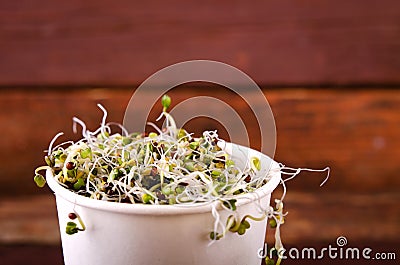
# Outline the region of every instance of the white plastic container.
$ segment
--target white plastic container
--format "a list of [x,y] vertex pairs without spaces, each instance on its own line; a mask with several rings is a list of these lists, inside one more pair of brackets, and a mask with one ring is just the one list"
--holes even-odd
[[[210,245],[209,233],[213,230],[215,220],[211,212],[212,207],[210,203],[197,206],[153,205],[118,203],[95,200],[78,195],[64,188],[55,181],[51,172],[48,170],[46,177],[49,187],[55,192],[65,265],[186,265],[190,264],[207,265],[253,265],[260,264],[261,260],[258,256],[258,251],[264,244],[267,220],[257,222],[249,220],[251,227],[242,236],[228,232],[225,237]],[[269,208],[271,194],[278,184],[281,178],[279,165],[269,157],[249,148],[227,143],[224,147],[231,153],[236,163],[243,166],[250,156],[256,156],[260,158],[261,164],[260,174],[267,174],[271,177],[268,183],[254,193],[246,194],[237,196],[237,216],[242,217],[247,214],[260,217],[260,206],[265,209]],[[69,221],[68,214],[75,211],[79,214],[86,226],[86,230],[73,235],[65,234],[66,223]],[[220,207],[218,211],[224,223],[227,217],[232,213]]]

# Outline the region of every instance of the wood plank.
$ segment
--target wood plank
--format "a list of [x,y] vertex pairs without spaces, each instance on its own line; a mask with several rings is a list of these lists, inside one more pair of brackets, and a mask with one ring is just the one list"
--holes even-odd
[[39,196],[4,198],[0,201],[0,213],[1,211],[0,223],[4,229],[0,237],[0,242],[3,244],[17,244],[56,244],[61,242],[57,216],[55,198],[51,193],[43,196]]
[[400,80],[398,73],[400,66],[400,3],[395,0],[374,1],[366,0],[361,4],[355,0],[340,2],[331,0],[327,1],[270,1],[234,2],[225,0],[196,2],[175,0],[166,2],[152,1],[135,2],[124,0],[118,1],[96,0],[86,1],[72,0],[67,2],[43,0],[36,6],[28,0],[16,1],[1,1],[0,9],[0,86],[43,85],[121,85],[128,86],[140,83],[157,70],[177,62],[195,59],[210,59],[225,62],[241,69],[262,85],[272,84],[287,86],[303,84],[313,85],[330,84],[398,84]]
[[[275,159],[289,166],[317,168],[331,167],[331,178],[323,189],[331,191],[354,192],[398,192],[400,185],[398,156],[400,158],[400,114],[398,110],[400,103],[400,93],[396,90],[372,90],[286,89],[266,90],[264,92],[275,115],[277,131],[277,145]],[[11,196],[18,194],[48,193],[48,190],[38,190],[32,180],[35,167],[44,163],[43,158],[44,152],[53,136],[62,130],[66,134],[60,141],[80,138],[72,132],[72,117],[76,116],[87,122],[88,128],[94,130],[99,125],[102,114],[95,104],[101,102],[109,111],[108,121],[122,122],[125,109],[134,91],[127,89],[80,89],[55,91],[51,90],[21,90],[0,90],[0,122],[3,135],[0,139],[2,150],[0,154],[0,196]],[[260,144],[260,135],[255,118],[250,109],[240,97],[222,88],[202,88],[192,89],[187,85],[170,91],[174,106],[187,99],[201,95],[210,95],[227,103],[238,112],[245,121],[251,140],[251,147],[258,149]],[[292,190],[319,190],[319,184],[326,175],[316,173],[303,173],[288,184]],[[198,119],[188,123],[187,129],[198,134],[207,129],[218,129],[222,138],[229,140],[228,132],[218,123],[205,119]],[[234,128],[239,126],[240,120],[230,119],[222,107],[214,106],[216,112],[227,118]],[[154,107],[148,120],[155,120],[161,107]],[[251,94],[247,97],[256,98],[255,105],[263,107],[264,99]],[[143,109],[149,103],[148,99],[143,99],[137,109]],[[193,105],[193,110],[201,110],[204,105]]]
[[[396,90],[383,91],[378,89],[367,91],[354,91],[350,90],[337,92],[330,90],[311,91],[307,90],[287,91],[287,93],[268,93],[277,124],[278,140],[276,159],[284,163],[298,167],[304,166],[313,168],[328,165],[332,168],[332,179],[326,184],[330,188],[359,191],[378,192],[384,190],[390,190],[399,191],[399,179],[396,174],[400,168],[396,158],[400,156],[400,150],[396,149],[400,145],[399,132],[400,116],[398,110],[400,103],[400,93]],[[311,176],[306,174],[298,180],[293,182],[294,186],[303,186],[299,182],[305,181],[306,185],[312,184],[316,185],[321,177],[317,175]]]

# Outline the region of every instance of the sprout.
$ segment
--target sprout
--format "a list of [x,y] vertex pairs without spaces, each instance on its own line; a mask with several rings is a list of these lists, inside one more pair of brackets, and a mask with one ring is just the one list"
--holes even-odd
[[271,228],[276,228],[277,224],[277,223],[275,219],[271,219],[269,222]]
[[83,159],[87,158],[92,159],[92,153],[91,148],[88,147],[88,148],[81,150],[80,153],[81,158]]
[[163,108],[163,112],[167,112],[166,111],[169,107],[171,103],[171,99],[168,95],[164,94],[166,95],[163,95],[162,100],[161,100]]
[[149,194],[144,194],[143,193],[142,198],[143,203],[147,204],[151,202],[153,199],[153,197]]
[[41,188],[45,186],[46,182],[46,180],[43,175],[38,173],[40,171],[50,169],[52,168],[49,166],[41,166],[37,168],[36,168],[35,172],[34,181],[35,182],[37,186]]
[[[64,144],[53,147],[53,140],[46,161],[48,166],[40,169],[51,169],[57,181],[72,190],[89,197],[108,201],[153,204],[170,204],[208,202],[219,200],[225,204],[225,208],[235,211],[236,207],[233,200],[224,198],[236,194],[250,192],[264,184],[262,181],[255,182],[241,181],[254,178],[256,173],[250,165],[254,164],[259,165],[260,161],[252,162],[245,168],[238,168],[229,155],[216,144],[220,139],[215,131],[206,132],[199,138],[195,138],[183,128],[176,128],[173,118],[166,112],[161,113],[167,120],[165,129],[154,126],[157,132],[150,132],[147,136],[140,133],[130,134],[120,125],[124,135],[112,132],[110,126],[105,119],[108,112],[100,105],[103,115],[101,127],[93,132],[89,131],[83,121],[74,118],[75,122],[81,125],[83,138],[75,143],[68,141],[69,146],[63,148]],[[162,99],[162,104],[166,111],[170,103],[170,98],[165,95]],[[44,186],[42,179],[38,175],[36,182]],[[267,181],[270,176],[263,176]]]
[[234,199],[229,199],[231,200],[223,201],[223,206],[224,206],[230,210],[232,211],[236,211],[236,201],[238,200]]
[[74,189],[77,190],[81,189],[81,186],[82,188],[85,184],[84,180],[81,178],[77,180],[77,181],[73,186]]
[[[263,162],[257,157],[250,157],[244,168],[237,166],[230,155],[217,144],[221,141],[216,131],[205,131],[198,139],[185,130],[177,127],[173,118],[167,111],[171,104],[171,98],[165,94],[161,100],[163,111],[158,119],[165,118],[165,126],[161,128],[149,122],[157,132],[150,132],[148,136],[141,132],[129,134],[122,125],[106,122],[107,112],[103,106],[98,105],[103,114],[99,128],[92,132],[88,130],[84,122],[77,118],[73,118],[75,133],[77,124],[82,128],[82,138],[76,142],[69,141],[55,146],[55,141],[64,133],[58,133],[50,143],[45,161],[46,166],[36,167],[34,181],[39,187],[43,187],[47,181],[38,171],[51,170],[54,178],[59,184],[78,194],[99,200],[115,202],[153,204],[157,205],[170,204],[178,204],[195,205],[199,203],[218,202],[224,209],[235,212],[227,218],[225,225],[219,218],[216,208],[219,204],[213,204],[212,213],[215,218],[214,230],[209,234],[210,240],[220,240],[228,232],[244,235],[251,225],[251,221],[260,221],[270,217],[270,226],[275,227],[276,249],[283,249],[279,229],[284,220],[282,201],[286,193],[285,182],[293,178],[303,170],[314,171],[307,169],[293,169],[280,164],[280,172],[290,176],[285,180],[280,181],[284,188],[284,192],[275,209],[264,209],[260,216],[245,215],[241,219],[237,213],[236,200],[231,196],[252,192],[266,184],[270,178],[270,174],[260,174]],[[80,217],[76,215],[80,225],[72,221],[67,223],[66,234],[73,234],[86,229]],[[111,130],[111,125],[121,128],[121,133],[116,133]],[[329,167],[318,172],[328,170],[329,178]]]
[[77,224],[74,222],[68,222],[66,228],[66,234],[71,235],[72,235],[78,232],[79,230],[79,228],[77,228]]
[[259,158],[255,157],[251,157],[250,160],[251,168],[255,171],[260,171],[261,169],[261,162]]
[[271,258],[268,257],[268,255],[265,259],[265,265],[274,265],[275,263],[275,261]]
[[45,186],[46,182],[45,177],[44,179],[43,175],[39,174],[36,174],[34,178],[34,180],[38,187],[42,187],[41,188]]
[[[112,132],[110,126],[116,123],[106,123],[107,112],[103,106],[99,105],[103,115],[100,127],[93,132],[89,131],[84,122],[77,118],[73,118],[75,131],[78,123],[82,128],[82,139],[76,142],[69,141],[53,147],[56,139],[63,134],[58,133],[51,142],[45,161],[47,166],[37,168],[35,172],[35,183],[42,188],[45,184],[45,178],[37,171],[44,170],[52,170],[55,180],[72,191],[95,199],[116,202],[127,202],[149,204],[194,204],[204,202],[220,201],[223,207],[231,211],[236,211],[236,200],[229,197],[235,194],[250,192],[260,187],[268,180],[269,176],[263,176],[266,181],[245,181],[256,177],[256,169],[260,167],[260,159],[250,158],[247,168],[238,168],[228,153],[221,149],[216,143],[220,141],[215,131],[205,131],[201,138],[196,138],[185,130],[181,128],[177,128],[173,119],[166,111],[171,103],[171,97],[164,95],[161,101],[163,108],[162,116],[166,118],[165,128],[159,128],[153,124],[157,132],[150,132],[147,136],[141,133],[130,134],[120,125],[123,135]],[[242,223],[235,223],[234,230],[231,223],[226,229],[243,235],[248,227],[248,221]],[[80,230],[71,221],[66,230],[70,234]],[[215,230],[214,238],[222,238],[226,232],[218,234]]]
[[81,228],[78,227],[77,223],[71,221],[67,222],[66,228],[65,230],[66,234],[71,235],[78,233],[80,231],[85,231],[86,229],[86,228],[82,220],[78,214],[76,213],[69,213],[68,216],[69,219],[73,220],[78,219],[79,225],[80,223]]

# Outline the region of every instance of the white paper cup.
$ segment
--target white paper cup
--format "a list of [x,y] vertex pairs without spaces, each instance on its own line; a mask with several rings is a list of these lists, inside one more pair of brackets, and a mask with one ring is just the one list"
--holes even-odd
[[[260,264],[261,260],[258,256],[258,251],[264,244],[267,220],[261,221],[249,221],[251,226],[244,235],[235,234],[228,232],[225,237],[210,245],[209,233],[214,229],[215,220],[211,212],[212,207],[210,203],[192,207],[169,205],[152,205],[119,203],[95,200],[74,193],[59,185],[53,177],[52,172],[48,171],[46,177],[48,185],[55,192],[65,265],[186,265],[190,264],[207,265],[219,265],[223,264],[236,265],[251,265]],[[228,143],[227,145],[236,163],[243,163],[248,160],[248,155],[260,157],[262,167],[259,174],[268,174],[272,177],[267,184],[253,193],[237,196],[237,216],[241,218],[248,213],[254,216],[261,216],[259,205],[265,209],[269,207],[271,194],[278,184],[281,178],[279,165],[269,157],[254,150],[244,147]],[[68,214],[75,211],[79,214],[86,226],[86,230],[69,236],[65,231],[66,225],[69,221]],[[220,207],[218,211],[224,224],[228,216],[233,213]]]

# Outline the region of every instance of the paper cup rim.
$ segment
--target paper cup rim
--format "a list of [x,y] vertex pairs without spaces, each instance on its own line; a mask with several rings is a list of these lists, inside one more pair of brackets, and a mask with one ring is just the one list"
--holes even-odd
[[[55,179],[52,170],[47,170],[46,175],[46,180],[48,185],[55,195],[64,199],[75,205],[110,212],[143,215],[169,215],[192,214],[210,212],[215,204],[219,205],[218,201],[207,202],[203,203],[164,205],[141,204],[141,203],[134,204],[114,202],[93,199],[75,193],[60,185]],[[237,200],[236,206],[245,205],[254,201],[259,200],[271,194],[281,180],[281,174],[279,164],[268,156],[250,148],[232,144],[234,146],[247,149],[261,158],[267,159],[271,162],[268,172],[271,176],[268,182],[253,192],[238,195],[231,197]]]

